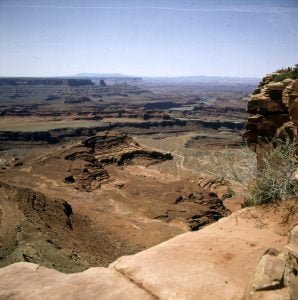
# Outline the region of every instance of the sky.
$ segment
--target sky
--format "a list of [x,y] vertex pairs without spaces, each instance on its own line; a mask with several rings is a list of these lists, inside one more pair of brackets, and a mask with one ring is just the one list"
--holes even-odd
[[0,0],[0,76],[67,76],[79,73],[118,73],[139,76],[218,76],[261,77],[280,68],[295,65],[298,61],[298,0],[189,0],[108,0]]

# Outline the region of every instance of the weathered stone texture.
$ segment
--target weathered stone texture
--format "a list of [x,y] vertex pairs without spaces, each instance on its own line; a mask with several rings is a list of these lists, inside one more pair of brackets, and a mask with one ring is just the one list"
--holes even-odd
[[295,226],[289,234],[289,242],[281,253],[273,252],[264,254],[261,259],[249,287],[246,299],[251,300],[271,299],[274,300],[294,300],[298,299],[298,226]]
[[250,115],[246,128],[245,136],[249,144],[256,150],[260,141],[281,136],[286,132],[293,139],[297,138],[298,114],[298,80],[295,80],[288,78],[280,82],[274,82],[273,78],[279,73],[276,73],[265,76],[255,91],[254,91],[248,104],[248,112]]
[[274,139],[279,138],[283,139],[288,138],[293,142],[297,139],[298,117],[298,80],[287,78],[280,82],[274,82],[275,75],[279,77],[280,73],[272,73],[263,78],[258,87],[253,93],[248,103],[247,110],[250,115],[247,122],[245,134],[243,135],[251,149],[257,154],[258,169],[263,166],[263,158],[268,149],[266,145],[267,144]]

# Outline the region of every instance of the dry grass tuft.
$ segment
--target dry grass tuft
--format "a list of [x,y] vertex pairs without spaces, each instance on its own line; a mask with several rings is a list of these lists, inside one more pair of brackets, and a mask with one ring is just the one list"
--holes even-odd
[[293,176],[297,168],[297,162],[296,158],[297,148],[297,142],[293,142],[288,138],[284,139],[284,140],[276,138],[267,145],[266,146],[266,151],[264,151],[260,160],[260,166],[256,178],[253,183],[249,188],[249,192],[244,204],[248,206],[263,204],[266,204],[297,197],[298,193],[298,186],[297,182]]

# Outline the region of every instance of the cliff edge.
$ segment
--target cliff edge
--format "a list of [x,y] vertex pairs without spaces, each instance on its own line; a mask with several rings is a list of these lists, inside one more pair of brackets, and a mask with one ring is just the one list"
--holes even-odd
[[278,71],[268,75],[263,78],[258,87],[253,93],[248,104],[247,110],[250,115],[247,122],[246,131],[244,135],[248,143],[258,155],[261,151],[261,144],[275,138],[278,138],[287,135],[293,140],[297,139],[298,115],[298,80],[296,76],[298,76],[298,67],[296,64],[296,67]]
[[118,259],[107,268],[92,268],[80,273],[66,274],[30,263],[16,263],[0,269],[0,299],[118,299],[224,299],[242,299],[246,296],[247,285],[254,273],[260,258],[269,247],[273,247],[280,251],[287,243],[287,231],[298,220],[292,218],[288,224],[279,226],[287,213],[286,207],[277,206],[266,209],[260,207],[244,209],[229,216],[199,231],[183,234],[156,246],[131,256],[125,256]]

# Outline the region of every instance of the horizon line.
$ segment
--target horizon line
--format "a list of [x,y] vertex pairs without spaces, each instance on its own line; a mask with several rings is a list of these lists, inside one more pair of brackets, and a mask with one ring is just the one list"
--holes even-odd
[[124,78],[178,78],[192,78],[196,77],[215,78],[232,78],[253,79],[259,79],[263,77],[253,76],[243,76],[221,75],[174,75],[170,76],[156,75],[150,76],[146,75],[142,76],[143,75],[138,75],[116,74],[111,73],[98,74],[94,73],[94,74],[90,73],[90,75],[78,75],[82,73],[77,73],[79,74],[69,75],[16,75],[0,75],[0,78],[61,78],[82,77],[97,77]]
[[170,11],[193,12],[223,12],[246,13],[263,13],[270,14],[293,13],[298,13],[298,7],[293,6],[289,7],[277,6],[255,6],[249,5],[235,6],[228,6],[226,7],[222,6],[210,8],[182,8],[176,7],[154,6],[74,6],[52,5],[33,5],[19,4],[13,5],[1,4],[0,8],[25,8],[32,9],[30,8],[47,9],[95,9],[118,10],[137,10],[141,9],[160,10]]

